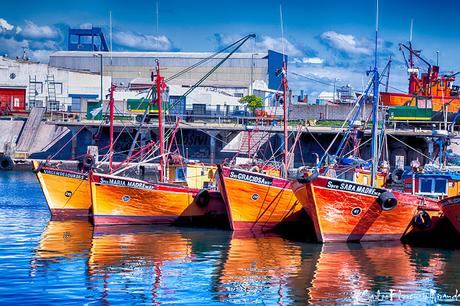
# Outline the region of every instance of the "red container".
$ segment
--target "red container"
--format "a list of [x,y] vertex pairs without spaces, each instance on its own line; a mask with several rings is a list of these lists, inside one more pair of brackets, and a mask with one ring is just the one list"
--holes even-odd
[[6,112],[25,111],[25,102],[26,88],[10,88],[0,87],[0,112]]

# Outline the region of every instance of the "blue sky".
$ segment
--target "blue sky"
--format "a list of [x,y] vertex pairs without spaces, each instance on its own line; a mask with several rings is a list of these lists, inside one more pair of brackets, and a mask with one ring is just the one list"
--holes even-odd
[[[282,43],[280,25],[279,6],[282,2],[284,21],[284,46],[290,57],[289,70],[319,80],[324,83],[331,83],[337,78],[337,85],[350,84],[357,89],[366,81],[365,72],[372,64],[372,46],[375,24],[375,5],[374,1],[274,1],[270,0],[196,1],[171,0],[91,1],[86,0],[72,1],[65,0],[59,1],[43,0],[39,2],[25,0],[4,2],[0,11],[0,52],[13,56],[20,55],[24,46],[28,47],[30,57],[45,62],[51,52],[65,49],[66,30],[68,26],[76,27],[103,26],[108,39],[109,11],[112,11],[114,51],[131,50],[151,50],[210,51],[249,33],[257,34],[256,40],[244,46],[243,51],[265,51],[269,48],[281,51]],[[440,51],[441,71],[460,71],[460,65],[457,55],[460,45],[458,15],[456,8],[460,1],[453,1],[443,6],[437,6],[431,1],[419,0],[416,4],[412,1],[380,0],[380,52],[379,64],[382,69],[391,54],[393,61],[390,85],[401,90],[406,90],[407,73],[397,44],[408,41],[410,20],[414,19],[413,41],[416,47],[423,50],[424,57],[435,63],[436,51]],[[324,90],[332,90],[329,86],[290,74],[290,84],[294,91],[304,89],[313,96]],[[158,30],[156,15],[157,2],[159,10]]]

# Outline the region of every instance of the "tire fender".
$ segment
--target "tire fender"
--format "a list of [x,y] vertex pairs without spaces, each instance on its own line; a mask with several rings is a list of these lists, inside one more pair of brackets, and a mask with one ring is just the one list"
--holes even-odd
[[195,201],[198,207],[203,208],[207,207],[208,203],[209,204],[210,199],[210,195],[208,191],[209,190],[203,189],[196,194]]
[[3,156],[1,157],[0,158],[0,170],[4,170],[8,171],[13,169],[14,165],[14,161],[8,156]]
[[379,196],[377,199],[378,202],[383,211],[388,211],[394,209],[397,205],[398,202],[396,198],[393,193],[389,191],[386,191],[379,195]]

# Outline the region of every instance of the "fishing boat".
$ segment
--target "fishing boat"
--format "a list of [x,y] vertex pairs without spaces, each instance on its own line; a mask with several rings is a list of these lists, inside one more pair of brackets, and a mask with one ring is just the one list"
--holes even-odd
[[376,27],[375,53],[373,77],[364,94],[358,101],[358,107],[350,121],[350,125],[330,162],[328,167],[334,167],[335,162],[351,132],[358,115],[369,94],[371,87],[373,88],[372,122],[371,153],[372,161],[369,185],[344,178],[337,178],[334,172],[327,169],[321,173],[320,169],[328,154],[327,150],[313,171],[307,171],[292,184],[293,191],[312,220],[315,229],[316,237],[319,242],[375,241],[388,240],[398,240],[402,238],[420,207],[435,204],[436,200],[412,194],[397,192],[387,188],[379,187],[377,179],[380,165],[381,142],[378,132],[378,111],[380,78],[377,63],[377,47],[378,27]]
[[158,107],[159,133],[159,181],[148,181],[125,177],[113,174],[111,170],[109,174],[102,174],[94,172],[90,173],[90,182],[93,218],[95,225],[134,224],[170,223],[205,218],[212,218],[225,215],[225,209],[219,192],[213,189],[216,166],[198,163],[194,164],[180,161],[176,164],[171,164],[167,167],[168,162],[164,148],[165,143],[163,127],[163,101],[162,96],[167,88],[164,79],[161,75],[159,62],[157,62],[155,83],[156,89],[156,95],[151,96]]
[[[91,214],[91,202],[89,176],[89,172],[95,166],[95,162],[94,156],[90,154],[85,154],[78,165],[79,171],[64,169],[59,168],[59,163],[52,165],[50,160],[42,161],[32,160],[33,172],[35,173],[45,197],[49,209],[53,217],[64,218],[70,217],[74,218],[87,217]],[[110,131],[109,164],[110,168],[114,167],[112,163],[113,150],[113,129],[114,107],[114,100],[113,93],[116,87],[111,83],[109,105]],[[77,134],[72,137],[76,137]]]
[[45,165],[35,159],[32,163],[34,172],[39,182],[52,216],[57,217],[85,217],[89,216],[91,207],[90,188],[87,171],[78,172],[76,171],[60,169],[56,167]]
[[[302,217],[302,207],[291,190],[291,182],[287,177],[289,166],[289,156],[288,141],[287,118],[287,103],[283,103],[284,118],[283,122],[284,132],[284,160],[281,166],[271,165],[264,163],[251,163],[244,165],[219,165],[217,179],[218,185],[224,199],[232,231],[261,232],[273,230],[277,225],[298,223]],[[284,59],[282,71],[283,101],[287,101],[286,96],[287,91],[286,64]],[[249,153],[251,148],[247,148]]]
[[[441,75],[439,64],[433,65],[421,55],[421,51],[413,49],[412,38],[412,22],[411,24],[410,38],[408,45],[404,44],[400,44],[400,50],[402,51],[409,75],[409,84],[407,93],[401,93],[389,92],[387,86],[386,91],[381,93],[381,100],[383,105],[393,107],[398,107],[397,112],[400,120],[432,120],[431,111],[435,112],[434,115],[438,114],[442,115],[446,112],[454,112],[460,107],[459,86],[453,84],[459,71],[456,73]],[[425,72],[420,73],[419,63],[427,68]],[[404,53],[408,51],[408,56]],[[428,112],[423,111],[428,109]]]

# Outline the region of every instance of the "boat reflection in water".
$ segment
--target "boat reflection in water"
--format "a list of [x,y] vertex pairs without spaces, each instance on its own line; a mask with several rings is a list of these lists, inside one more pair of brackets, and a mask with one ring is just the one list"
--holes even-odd
[[68,219],[66,220],[50,220],[42,235],[38,246],[35,252],[34,263],[38,263],[38,261],[58,262],[67,259],[80,257],[86,255],[91,246],[93,227],[91,223],[85,220],[76,220]]
[[302,262],[300,246],[289,242],[279,236],[273,235],[255,237],[243,236],[235,232],[229,244],[226,256],[224,255],[221,271],[219,273],[217,291],[218,289],[217,299],[222,301],[241,304],[254,303],[258,304],[275,301],[278,303],[289,303],[289,295],[287,286],[288,279],[296,275],[299,271]]
[[[379,302],[391,302],[390,298],[399,303],[416,303],[420,301],[429,302],[429,296],[433,286],[430,279],[435,275],[442,274],[444,266],[441,260],[425,249],[414,249],[399,243],[379,242],[369,242],[358,244],[329,244],[323,245],[316,262],[313,275],[311,273],[310,258],[305,265],[301,265],[307,270],[300,272],[307,278],[312,275],[310,283],[301,288],[299,282],[294,279],[293,284],[294,301],[300,303],[307,302],[313,304],[371,304]],[[309,245],[305,251],[311,252]]]
[[397,294],[394,298],[396,302],[421,304],[432,303],[429,294],[433,292],[454,294],[460,278],[460,269],[456,268],[459,258],[456,251],[414,248],[397,243],[379,242],[344,244],[314,244],[294,242],[273,234],[252,237],[221,230],[208,230],[159,226],[110,226],[93,228],[89,222],[66,220],[62,221],[50,221],[41,238],[32,263],[31,276],[37,281],[45,282],[48,290],[60,292],[65,288],[66,296],[79,297],[83,303],[87,297],[107,304],[118,303],[144,304],[171,303],[202,304],[222,302],[244,304],[340,304],[351,303],[366,304],[389,300],[388,294],[392,291]]

